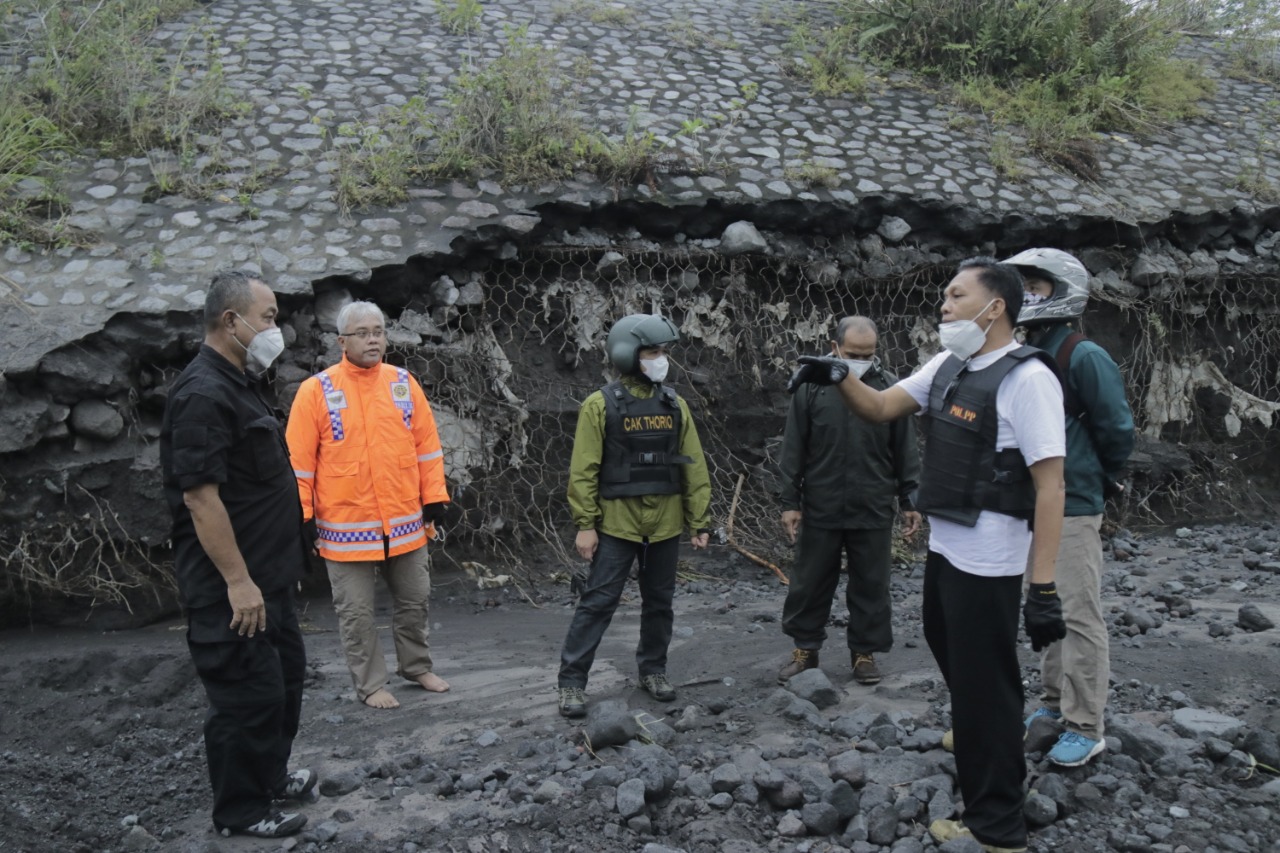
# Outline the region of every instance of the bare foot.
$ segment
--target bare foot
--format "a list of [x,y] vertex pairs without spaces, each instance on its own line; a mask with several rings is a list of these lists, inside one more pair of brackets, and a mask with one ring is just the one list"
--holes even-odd
[[443,679],[431,672],[427,672],[413,679],[429,692],[440,693],[449,691],[450,685]]
[[364,699],[364,703],[371,708],[380,709],[395,709],[400,707],[400,704],[390,692],[385,689],[379,689]]

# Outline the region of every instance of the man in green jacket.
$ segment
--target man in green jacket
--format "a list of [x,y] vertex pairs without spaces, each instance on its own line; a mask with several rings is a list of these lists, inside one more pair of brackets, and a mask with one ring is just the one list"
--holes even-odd
[[1066,416],[1065,515],[1057,564],[1057,584],[1067,628],[1064,641],[1050,645],[1042,655],[1042,705],[1025,722],[1044,716],[1062,720],[1065,730],[1046,757],[1059,766],[1081,766],[1104,750],[1103,719],[1109,681],[1109,651],[1107,627],[1101,605],[1102,546],[1100,532],[1104,504],[1135,444],[1135,427],[1119,369],[1104,349],[1080,335],[1072,325],[1082,317],[1089,293],[1088,272],[1078,259],[1061,250],[1036,248],[1019,253],[1006,262],[1022,271],[1026,293],[1017,323],[1028,330],[1027,342],[1054,356],[1062,376]]
[[[845,594],[849,615],[846,632],[855,681],[869,686],[882,680],[873,655],[888,652],[892,646],[890,580],[892,531],[896,508],[904,514],[904,535],[911,537],[922,522],[910,499],[918,484],[920,462],[912,418],[874,425],[852,415],[835,388],[804,383],[795,390],[788,413],[781,455],[783,528],[792,543],[800,542],[783,610],[782,630],[796,642],[791,662],[782,668],[777,679],[782,685],[799,672],[816,667],[840,574],[841,551],[847,555],[848,577]],[[844,360],[863,382],[880,391],[891,386],[896,379],[884,371],[877,354],[877,327],[868,317],[850,316],[838,321],[831,354]]]
[[679,535],[688,527],[695,550],[707,547],[710,518],[710,480],[698,434],[686,402],[664,383],[668,372],[668,348],[680,339],[672,321],[658,315],[636,314],[621,318],[610,331],[606,343],[608,358],[622,376],[587,397],[580,410],[571,462],[568,498],[577,532],[575,549],[591,566],[562,649],[558,681],[560,714],[577,718],[586,714],[585,690],[595,653],[617,607],[634,561],[639,561],[638,582],[642,600],[640,634],[636,657],[641,685],[655,699],[669,703],[676,695],[666,675],[667,653],[672,634]]

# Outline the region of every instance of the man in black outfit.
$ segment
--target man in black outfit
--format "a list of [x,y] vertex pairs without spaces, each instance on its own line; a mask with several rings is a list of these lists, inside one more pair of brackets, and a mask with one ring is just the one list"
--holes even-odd
[[274,294],[260,278],[240,271],[215,275],[204,303],[206,335],[199,352],[170,389],[160,441],[164,491],[174,519],[172,537],[177,581],[187,614],[189,651],[210,700],[203,733],[213,797],[213,821],[218,832],[277,838],[297,833],[306,824],[306,816],[276,811],[272,801],[308,796],[317,779],[311,770],[288,771],[288,762],[300,715],[306,655],[294,605],[293,586],[305,572],[306,559],[301,510],[281,424],[245,370],[261,374],[283,349]]
[[[903,534],[910,538],[920,526],[921,516],[912,507],[911,496],[919,482],[919,457],[912,419],[874,425],[851,414],[837,390],[807,383],[796,388],[789,408],[780,459],[783,532],[799,547],[784,606],[781,628],[795,643],[792,659],[779,673],[778,682],[784,684],[797,673],[816,667],[840,574],[841,551],[847,553],[848,577],[845,596],[849,614],[846,636],[855,681],[868,686],[882,679],[873,655],[892,648],[892,608],[889,587],[893,523],[896,509],[904,514]],[[832,344],[832,356],[841,359],[869,386],[883,391],[895,383],[876,357],[878,332],[872,319],[852,315],[839,320]]]

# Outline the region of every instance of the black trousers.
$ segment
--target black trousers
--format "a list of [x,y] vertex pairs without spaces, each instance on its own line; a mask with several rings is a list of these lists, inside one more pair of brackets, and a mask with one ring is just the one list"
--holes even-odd
[[798,551],[783,609],[782,630],[802,649],[820,649],[826,637],[826,627],[839,581],[841,553],[848,554],[848,573],[845,594],[849,617],[846,633],[850,652],[870,654],[888,652],[892,647],[892,612],[889,585],[891,562],[892,529],[868,530],[821,529],[802,524],[798,542]]
[[1025,775],[1023,710],[1024,696],[1017,654],[1017,637],[1023,576],[983,577],[958,570],[943,556],[930,550],[926,560],[922,608],[924,635],[951,693],[957,775],[964,803],[963,821],[980,843],[1003,847],[1023,847],[1027,841],[1023,809]]
[[638,581],[642,600],[640,632],[636,661],[640,676],[665,673],[674,620],[673,603],[676,576],[679,538],[675,537],[655,542],[634,542],[600,533],[598,547],[563,646],[558,681],[560,687],[585,687],[597,649],[618,605],[634,561],[639,560]]
[[189,611],[188,647],[209,699],[204,728],[206,756],[213,795],[213,821],[216,827],[245,828],[269,816],[272,798],[285,787],[292,744],[298,730],[306,665],[304,645],[290,589],[266,597],[267,629],[250,638],[237,636],[227,630],[232,615],[229,605],[223,604]]

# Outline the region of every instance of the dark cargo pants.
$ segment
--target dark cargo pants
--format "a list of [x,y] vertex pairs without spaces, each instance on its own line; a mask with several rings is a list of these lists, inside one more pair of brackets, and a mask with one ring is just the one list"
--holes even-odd
[[784,633],[793,638],[798,649],[820,649],[826,637],[826,626],[840,578],[841,552],[848,556],[848,577],[845,594],[848,610],[847,643],[851,652],[868,654],[888,652],[892,646],[892,612],[889,588],[891,561],[892,529],[866,530],[823,529],[802,524],[798,541],[798,550],[783,610],[782,626]]
[[641,677],[666,672],[667,654],[672,635],[674,617],[673,606],[679,539],[675,537],[655,542],[635,542],[600,533],[598,547],[562,649],[558,687],[585,687],[597,649],[620,601],[633,562],[639,561],[638,581],[642,600],[640,634],[636,655],[637,668]]

